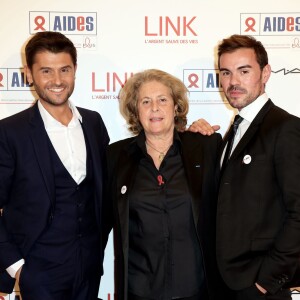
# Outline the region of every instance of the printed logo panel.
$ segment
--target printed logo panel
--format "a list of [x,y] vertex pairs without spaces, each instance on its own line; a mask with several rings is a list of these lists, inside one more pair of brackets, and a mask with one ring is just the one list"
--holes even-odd
[[40,12],[36,11],[29,11],[29,18],[30,19],[29,26],[29,31],[31,35],[39,31],[56,31],[60,32],[64,34],[73,35],[97,35],[97,12],[50,12],[44,11]]

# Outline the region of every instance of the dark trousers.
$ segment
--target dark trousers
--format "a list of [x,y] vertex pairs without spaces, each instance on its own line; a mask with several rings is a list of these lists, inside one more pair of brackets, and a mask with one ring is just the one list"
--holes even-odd
[[26,258],[25,264],[22,269],[19,283],[22,300],[94,300],[98,299],[98,292],[100,281],[99,272],[86,272],[83,265],[80,253],[74,253],[74,255],[63,264],[54,263],[42,258],[32,257]]
[[286,289],[279,290],[276,294],[272,295],[268,293],[264,294],[259,291],[255,285],[254,285],[250,287],[236,292],[236,300],[290,300],[292,299],[290,290]]

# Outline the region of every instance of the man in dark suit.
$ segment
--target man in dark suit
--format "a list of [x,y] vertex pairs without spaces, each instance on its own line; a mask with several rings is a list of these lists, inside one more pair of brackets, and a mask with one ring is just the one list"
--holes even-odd
[[[227,159],[226,149],[230,147],[229,140],[232,135],[233,127],[225,136],[223,146],[220,153],[220,159],[222,166],[222,173],[220,183],[217,216],[217,256],[219,268],[222,276],[227,284],[235,292],[237,300],[254,299],[291,299],[291,293],[288,287],[299,285],[300,247],[300,187],[299,183],[300,173],[300,119],[274,105],[265,92],[265,86],[270,76],[271,71],[266,50],[260,42],[249,36],[234,35],[223,40],[218,49],[218,61],[220,73],[220,81],[227,99],[231,106],[239,110],[240,123],[235,125],[237,130],[233,140],[233,145]],[[196,123],[191,131],[196,131]]]
[[77,59],[76,49],[70,40],[58,32],[39,32],[32,37],[25,49],[27,65],[25,69],[28,81],[33,84],[39,99],[32,107],[0,121],[0,208],[2,212],[0,219],[0,292],[11,293],[16,279],[19,284],[22,300],[64,300],[69,299],[88,300],[97,299],[103,261],[101,227],[102,191],[102,181],[105,163],[104,156],[109,139],[104,123],[98,113],[84,109],[75,107],[69,100],[74,88]]

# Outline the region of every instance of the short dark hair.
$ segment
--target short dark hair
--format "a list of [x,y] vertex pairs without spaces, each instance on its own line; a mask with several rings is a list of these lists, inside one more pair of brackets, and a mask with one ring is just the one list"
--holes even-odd
[[36,54],[41,52],[48,51],[54,53],[59,53],[64,52],[69,53],[72,59],[74,66],[76,66],[77,62],[77,52],[75,47],[71,40],[66,37],[66,36],[59,32],[47,31],[42,31],[36,33],[29,41],[26,46],[25,49],[26,62],[29,69],[31,69],[35,59]]
[[254,37],[246,35],[238,35],[236,34],[222,40],[218,47],[218,67],[220,67],[220,58],[222,54],[226,53],[230,53],[241,48],[246,48],[253,49],[256,55],[256,59],[259,65],[261,70],[268,64],[268,56],[267,52],[261,42],[255,39]]

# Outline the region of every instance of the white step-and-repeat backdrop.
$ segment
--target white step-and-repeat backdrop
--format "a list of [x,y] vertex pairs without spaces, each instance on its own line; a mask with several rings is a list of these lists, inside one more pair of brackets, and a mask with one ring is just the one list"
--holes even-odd
[[[206,118],[210,123],[222,125],[220,132],[224,134],[234,113],[224,101],[223,91],[220,87],[215,63],[216,57],[216,46],[223,38],[235,33],[253,35],[263,43],[267,49],[272,70],[272,75],[267,85],[267,93],[274,103],[300,117],[300,0],[254,0],[250,1],[230,0],[150,0],[87,0],[83,1],[61,0],[46,1],[38,0],[10,0],[1,2],[0,9],[0,119],[30,107],[36,97],[33,89],[29,87],[23,72],[24,61],[24,45],[31,35],[40,30],[48,30],[59,31],[67,35],[75,44],[78,50],[78,65],[75,91],[71,98],[76,105],[88,108],[100,112],[108,129],[112,142],[124,138],[129,135],[118,108],[118,92],[123,83],[135,72],[149,68],[158,68],[169,72],[183,80],[190,92],[190,111],[188,117],[189,123],[201,117]],[[105,257],[105,272],[99,294],[104,299],[113,299],[113,251],[111,239]],[[0,295],[0,300],[20,299],[17,289],[13,295]],[[294,290],[293,299],[300,299],[298,292]]]

